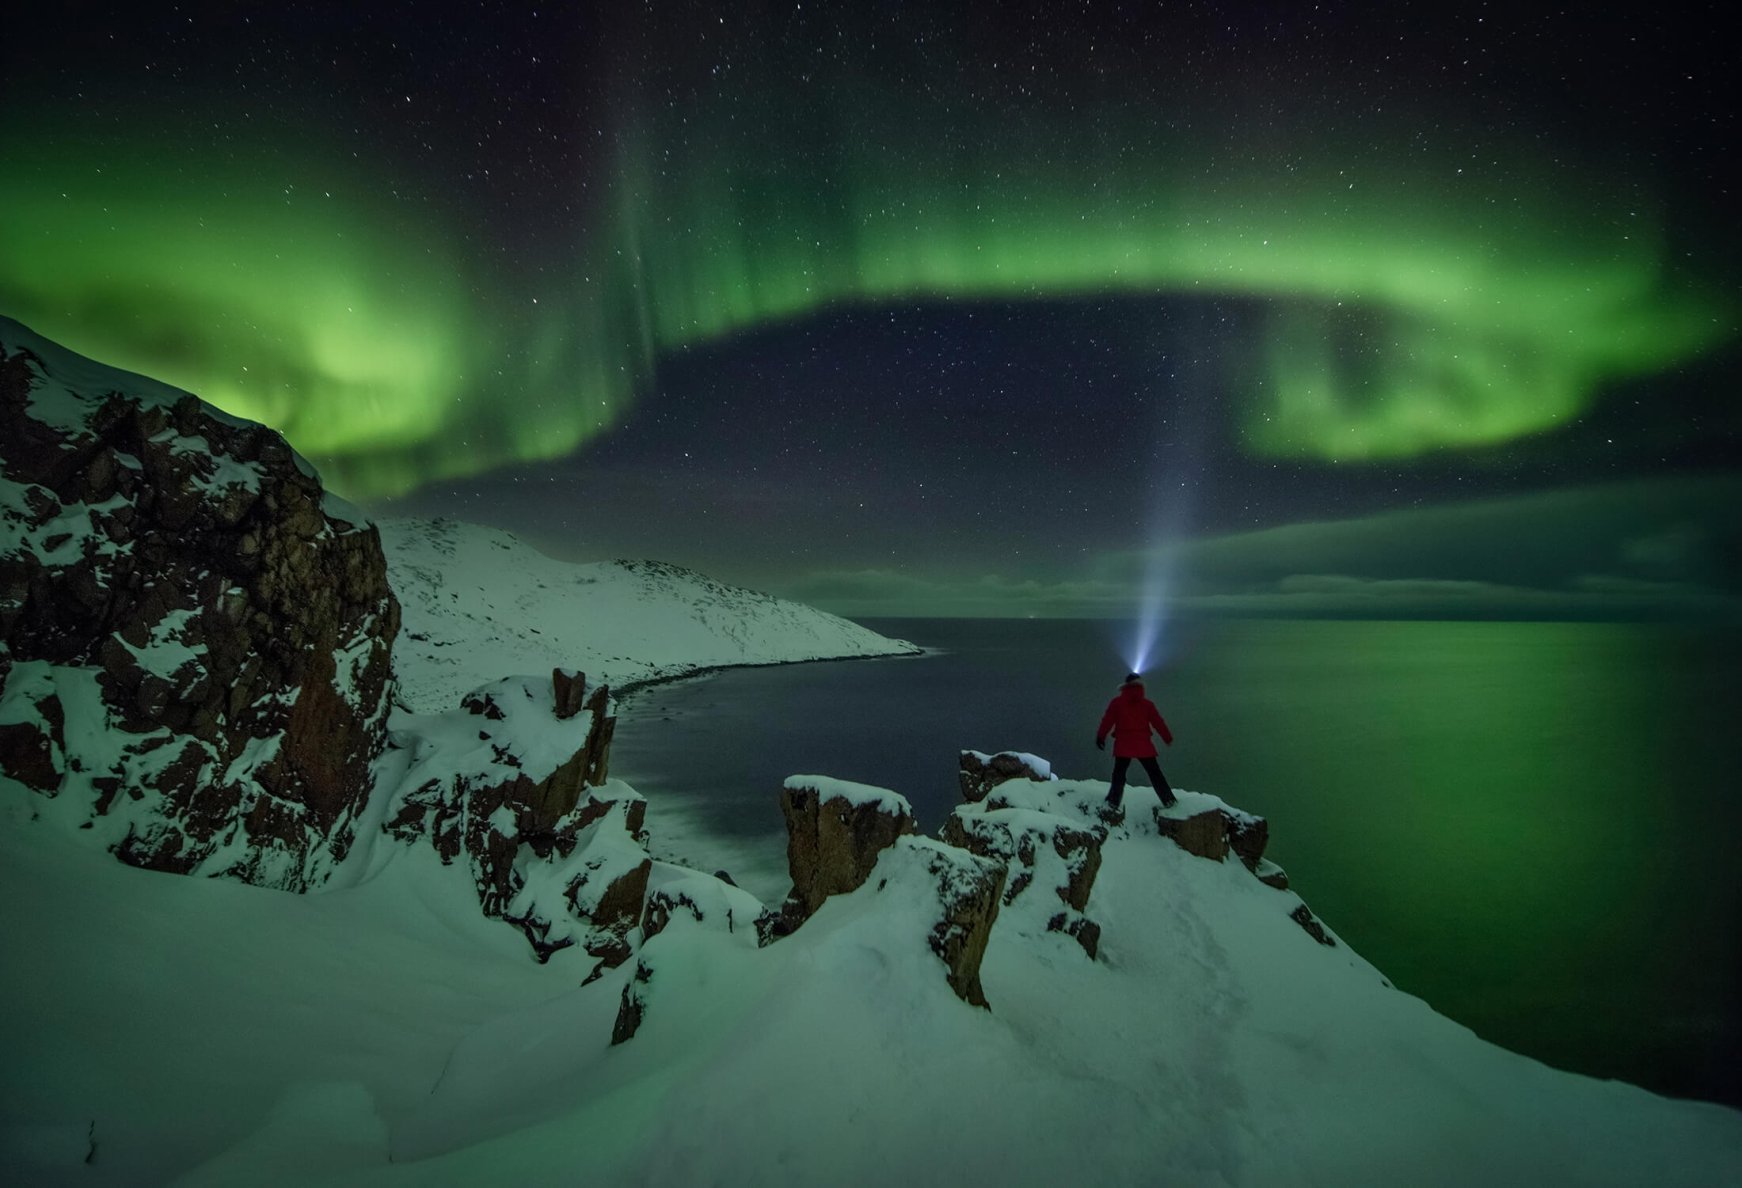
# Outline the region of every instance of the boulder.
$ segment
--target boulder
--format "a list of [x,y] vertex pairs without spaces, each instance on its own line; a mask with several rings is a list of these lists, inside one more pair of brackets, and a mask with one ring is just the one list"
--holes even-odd
[[916,829],[911,807],[905,799],[885,789],[817,776],[791,776],[784,784],[780,801],[788,832],[788,860],[792,889],[782,910],[783,921],[765,926],[775,935],[791,930],[812,914],[829,895],[852,891],[863,885],[884,849]]
[[1268,823],[1264,818],[1232,808],[1214,797],[1193,793],[1183,793],[1178,804],[1170,808],[1158,806],[1153,810],[1157,831],[1193,855],[1221,861],[1232,851],[1249,870],[1272,886],[1279,876],[1286,887],[1286,877],[1278,866],[1263,859],[1269,836]]
[[[1085,908],[1101,863],[1101,847],[1106,831],[1050,814],[1014,809],[968,812],[964,805],[946,821],[942,834],[944,840],[976,853],[1018,866],[1032,875],[1040,855],[1049,850],[1058,860],[1055,892],[1060,901],[1080,911]],[[1005,902],[1010,903],[1018,892],[1007,888]]]
[[1236,810],[1224,810],[1228,820],[1228,845],[1248,868],[1257,873],[1268,844],[1268,823],[1264,818]]
[[1168,811],[1159,807],[1155,810],[1155,823],[1162,836],[1169,838],[1190,854],[1216,861],[1224,860],[1229,851],[1227,817],[1217,808],[1180,816],[1170,815]]
[[1048,921],[1048,931],[1063,933],[1077,942],[1091,961],[1097,957],[1101,926],[1079,913],[1059,912]]
[[994,787],[1013,779],[1024,779],[1043,782],[1053,779],[1050,764],[1045,760],[1031,754],[1007,751],[991,754],[970,750],[960,752],[958,776],[963,800],[970,803],[983,801]]
[[81,358],[0,318],[0,662],[0,775],[59,803],[57,813],[128,863],[162,871],[218,875],[296,891],[319,885],[346,854],[371,783],[371,765],[384,749],[391,688],[390,650],[400,622],[376,530],[362,515],[323,491],[318,475],[274,431],[224,414],[182,391]]

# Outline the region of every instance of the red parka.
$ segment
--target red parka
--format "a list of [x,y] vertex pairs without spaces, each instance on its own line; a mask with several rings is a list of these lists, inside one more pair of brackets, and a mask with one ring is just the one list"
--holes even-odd
[[1155,705],[1145,695],[1145,689],[1141,682],[1131,681],[1122,685],[1119,692],[1108,705],[1097,732],[1098,744],[1111,732],[1114,737],[1114,756],[1124,758],[1152,758],[1158,755],[1151,734],[1152,726],[1169,746],[1172,741],[1171,732]]

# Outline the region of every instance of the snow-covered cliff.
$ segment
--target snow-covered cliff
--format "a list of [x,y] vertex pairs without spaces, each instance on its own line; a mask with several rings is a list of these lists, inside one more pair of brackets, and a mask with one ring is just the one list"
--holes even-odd
[[501,530],[448,520],[379,520],[391,582],[402,604],[404,629],[394,653],[402,697],[415,710],[430,712],[452,708],[467,691],[507,674],[571,667],[613,687],[719,667],[919,652],[917,648],[816,609],[714,581],[701,574],[662,562],[630,560],[577,564],[553,560]]
[[0,783],[30,789],[0,809],[56,818],[129,863],[167,871],[220,875],[292,890],[320,884],[347,854],[386,732],[391,648],[399,620],[375,531],[359,513],[325,494],[314,471],[272,429],[228,416],[186,392],[85,359],[0,317]]
[[[351,888],[303,898],[101,864],[57,835],[0,837],[0,904],[28,891],[54,907],[7,923],[30,976],[13,980],[0,1028],[9,1063],[0,1155],[23,1182],[221,1185],[768,1184],[1514,1185],[1722,1185],[1742,1166],[1742,1114],[1556,1071],[1491,1045],[1398,990],[1265,873],[1250,818],[1189,790],[1164,812],[1147,789],[1129,789],[1122,817],[1104,810],[1104,782],[1017,778],[958,808],[951,831],[965,847],[912,835],[901,796],[809,775],[788,781],[797,909],[776,929],[765,904],[717,877],[646,858],[632,958],[607,969],[579,943],[534,964],[519,936],[480,915],[466,876],[421,845],[388,850],[372,877]],[[612,807],[577,857],[608,841],[614,861],[634,846]]]
[[[0,1181],[36,1184],[1061,1184],[1724,1184],[1742,1168],[1742,1114],[1559,1072],[1490,1045],[1392,986],[1324,923],[1266,857],[1268,826],[1204,793],[1164,810],[1140,787],[1114,812],[1101,781],[1060,779],[1034,755],[961,753],[962,802],[937,838],[920,837],[898,792],[807,774],[768,790],[786,818],[791,894],[769,905],[725,878],[652,857],[643,797],[608,773],[614,685],[727,666],[909,650],[848,622],[652,562],[566,566],[492,530],[441,522],[385,525],[386,564],[363,517],[332,502],[276,436],[1,327],[0,410],[8,417],[0,502],[0,928]],[[406,607],[395,663],[410,707],[388,711],[389,577]],[[300,895],[164,871],[225,875],[319,893]],[[142,870],[93,851],[94,839],[146,864]],[[61,399],[73,378],[97,401]]]

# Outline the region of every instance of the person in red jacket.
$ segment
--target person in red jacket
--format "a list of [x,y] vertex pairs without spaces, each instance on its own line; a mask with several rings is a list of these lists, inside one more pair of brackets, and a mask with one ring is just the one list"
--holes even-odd
[[1151,735],[1152,728],[1159,733],[1166,744],[1171,746],[1173,736],[1154,703],[1147,698],[1140,674],[1131,672],[1106,709],[1097,732],[1096,744],[1098,749],[1104,749],[1107,735],[1111,732],[1114,738],[1114,768],[1107,802],[1117,809],[1121,803],[1129,765],[1134,758],[1143,765],[1164,807],[1173,805],[1177,801],[1157,762],[1157,751]]

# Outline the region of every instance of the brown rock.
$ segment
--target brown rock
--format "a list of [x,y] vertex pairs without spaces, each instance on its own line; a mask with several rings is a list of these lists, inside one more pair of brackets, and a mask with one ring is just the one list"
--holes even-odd
[[1064,862],[1066,881],[1055,889],[1060,900],[1080,912],[1085,909],[1101,864],[1101,846],[1104,834],[1057,817],[1043,825],[1017,829],[999,814],[972,812],[964,807],[947,819],[941,832],[944,842],[1008,863],[1013,872],[1005,893],[1005,904],[1013,902],[1032,880],[1038,846],[1047,846]]
[[621,995],[619,1011],[614,1024],[611,1042],[613,1046],[626,1042],[636,1034],[645,1018],[647,999],[647,991],[652,979],[652,970],[644,963],[638,963],[635,974],[625,986]]
[[644,944],[665,930],[675,913],[686,913],[700,923],[705,918],[703,910],[692,897],[682,892],[669,892],[662,889],[648,898],[642,924],[642,939]]
[[570,722],[566,729],[577,750],[548,774],[536,779],[521,765],[535,735],[548,748],[550,731],[562,729],[556,715],[557,686],[535,678],[508,678],[468,694],[464,701],[478,727],[475,740],[435,742],[457,747],[451,778],[403,790],[388,815],[386,830],[407,843],[427,838],[445,863],[463,861],[469,869],[484,914],[502,918],[522,931],[540,962],[577,943],[599,961],[592,977],[632,956],[631,934],[640,925],[651,867],[641,838],[646,802],[626,787],[594,788],[585,783],[582,772],[593,765],[597,723]]
[[927,939],[932,950],[946,965],[946,979],[959,998],[975,1006],[988,1007],[979,976],[980,967],[998,911],[1005,875],[1003,865],[956,848],[922,839],[913,839],[906,843],[917,850],[934,881],[938,895],[939,917]]
[[1217,861],[1223,860],[1229,852],[1228,831],[1228,818],[1217,808],[1182,817],[1170,817],[1159,805],[1155,811],[1155,819],[1159,832],[1193,855]]
[[1048,921],[1048,930],[1069,935],[1081,946],[1090,960],[1097,958],[1101,929],[1099,924],[1079,914],[1064,912],[1059,912]]
[[583,709],[586,684],[585,675],[571,669],[555,668],[552,673],[555,704],[555,715],[560,721],[572,718]]
[[[1077,821],[1030,809],[988,808],[997,798],[989,798],[984,803],[960,805],[945,823],[942,833],[944,841],[1006,865],[1008,873],[1002,898],[1007,922],[1003,927],[1035,935],[1042,931],[1066,934],[1076,941],[1092,961],[1097,953],[1101,927],[1084,915],[1101,861],[1101,847],[1106,835],[1103,827],[1082,827]],[[1049,886],[1054,894],[1036,898],[1028,893],[1035,884]]]
[[[616,721],[608,686],[600,684],[592,690],[585,706],[592,716],[584,751],[586,756],[583,766],[583,780],[590,786],[602,786],[608,778],[609,758]],[[640,828],[637,823],[634,827],[638,833]]]
[[857,804],[842,795],[824,799],[818,787],[802,784],[796,776],[781,792],[781,806],[788,830],[788,861],[793,887],[783,910],[792,928],[810,916],[830,894],[849,892],[863,885],[882,851],[900,837],[914,832],[915,826],[910,811],[885,812],[885,802],[872,799]]
[[1256,872],[1264,856],[1268,841],[1268,822],[1263,818],[1244,813],[1230,815],[1228,830],[1229,846],[1248,868]]
[[[589,954],[600,959],[603,966],[608,968],[620,965],[632,952],[628,934],[640,924],[652,864],[648,858],[611,881],[587,915],[592,926],[584,947]],[[578,888],[571,887],[569,894],[571,904],[576,902]]]
[[[195,736],[202,745],[144,778],[158,795],[93,795],[91,821],[108,814],[116,830],[97,829],[123,859],[160,870],[199,871],[240,825],[244,845],[259,856],[228,863],[231,876],[295,890],[317,884],[346,851],[384,739],[392,643],[400,618],[375,530],[325,516],[321,486],[271,430],[234,421],[185,394],[168,405],[156,389],[118,371],[81,390],[104,372],[0,319],[0,472],[26,487],[27,534],[35,545],[0,560],[0,640],[11,657],[103,671],[98,686],[122,754],[66,757],[87,767],[95,789],[139,779],[133,757],[162,743],[163,734]],[[44,424],[30,416],[31,393],[47,383],[69,388],[83,425]],[[140,662],[144,655],[192,654],[171,670]],[[49,524],[78,528],[51,553],[45,533]]]
[[1000,784],[1013,779],[1048,781],[1051,776],[1037,771],[1015,752],[1002,752],[988,756],[972,751],[964,751],[960,753],[958,778],[964,802],[982,802],[991,790]]

